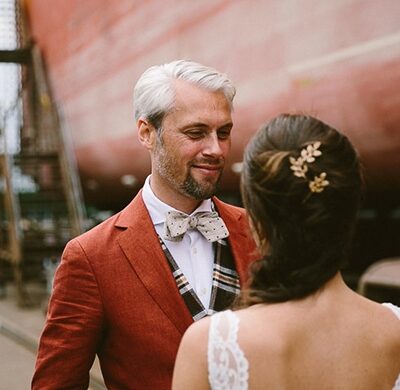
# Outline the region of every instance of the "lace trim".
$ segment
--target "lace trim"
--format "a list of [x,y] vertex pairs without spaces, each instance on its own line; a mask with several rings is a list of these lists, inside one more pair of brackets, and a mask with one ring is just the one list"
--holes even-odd
[[[212,390],[248,390],[248,369],[249,365],[247,360],[237,341],[237,335],[239,327],[239,319],[232,311],[229,310],[215,314],[211,318],[208,345],[208,374],[210,386]],[[383,303],[384,306],[388,308],[400,319],[400,307],[394,305],[390,303]],[[400,390],[400,373],[395,384],[392,390]]]
[[398,378],[399,379],[397,379],[395,384],[392,390],[400,390],[400,374]]
[[211,318],[208,345],[208,362],[209,382],[212,390],[248,390],[248,362],[237,341],[237,336],[239,325],[239,319],[232,311],[229,310],[215,314]]

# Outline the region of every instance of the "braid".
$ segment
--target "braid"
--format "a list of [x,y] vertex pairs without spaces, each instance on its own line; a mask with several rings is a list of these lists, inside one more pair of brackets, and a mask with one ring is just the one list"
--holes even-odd
[[248,212],[260,241],[268,240],[268,245],[261,248],[262,258],[251,266],[251,275],[249,289],[243,292],[240,302],[246,305],[262,302],[280,302],[304,297],[314,292],[334,276],[345,263],[360,198],[361,177],[356,153],[347,138],[327,125],[311,117],[294,115],[282,115],[260,129],[246,149],[242,179],[242,193],[244,204]]

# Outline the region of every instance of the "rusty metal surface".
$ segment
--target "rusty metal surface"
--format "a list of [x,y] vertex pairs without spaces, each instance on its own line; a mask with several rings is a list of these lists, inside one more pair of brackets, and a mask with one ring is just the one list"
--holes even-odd
[[[308,111],[344,131],[358,148],[365,162],[368,186],[375,191],[400,191],[400,111],[398,107],[400,100],[400,3],[396,0],[361,0],[326,2],[311,0],[296,2],[207,0],[200,2],[177,0],[138,2],[129,0],[91,1],[82,2],[58,0],[57,7],[49,7],[46,0],[27,1],[34,38],[43,51],[57,102],[64,107],[66,124],[72,136],[86,198],[94,202],[110,191],[116,202],[124,203],[130,194],[136,191],[149,171],[149,160],[146,151],[141,148],[136,138],[131,101],[133,85],[138,76],[150,65],[169,61],[179,57],[189,58],[208,64],[228,73],[237,86],[233,148],[223,180],[223,190],[238,190],[238,176],[231,171],[231,165],[240,160],[245,144],[261,123],[282,111]],[[133,187],[124,187],[120,180],[128,173],[137,180]]]

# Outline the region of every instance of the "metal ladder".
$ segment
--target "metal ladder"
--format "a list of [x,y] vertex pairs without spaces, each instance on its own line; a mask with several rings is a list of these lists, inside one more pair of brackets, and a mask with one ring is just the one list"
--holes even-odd
[[[11,62],[21,65],[22,83],[20,97],[22,104],[22,125],[19,134],[20,149],[18,153],[10,154],[5,145],[0,153],[0,170],[3,190],[1,194],[0,211],[0,258],[10,263],[18,295],[17,304],[25,307],[31,303],[24,287],[25,280],[39,280],[43,278],[43,260],[56,261],[60,256],[65,243],[71,238],[85,231],[85,212],[82,199],[80,183],[74,158],[71,141],[60,119],[60,111],[52,99],[42,58],[38,48],[34,45],[28,48],[16,50],[0,50],[0,62]],[[19,192],[15,184],[16,174],[31,181],[34,187],[33,191]]]

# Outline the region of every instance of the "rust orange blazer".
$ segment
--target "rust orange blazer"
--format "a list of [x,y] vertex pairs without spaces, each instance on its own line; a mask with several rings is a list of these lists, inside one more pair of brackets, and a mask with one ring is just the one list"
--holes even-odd
[[[160,245],[140,192],[124,210],[82,235],[69,242],[64,251],[61,263],[56,274],[45,327],[41,337],[35,371],[32,382],[32,389],[87,389],[89,381],[89,372],[96,354],[99,358],[104,379],[108,389],[170,389],[174,362],[181,337],[193,320],[180,294]],[[230,232],[229,241],[241,284],[246,280],[248,266],[255,253],[254,243],[250,237],[244,210],[224,203],[214,197],[214,203]]]

